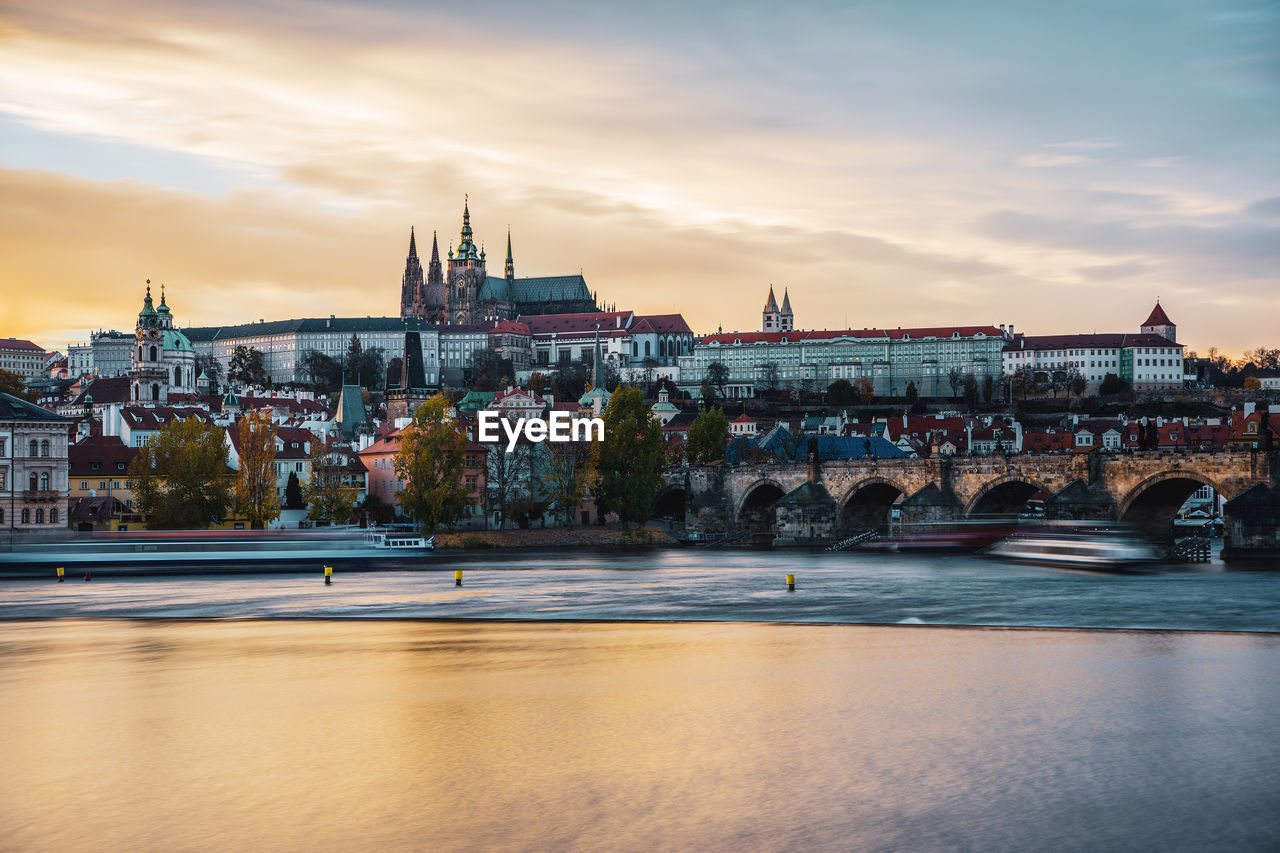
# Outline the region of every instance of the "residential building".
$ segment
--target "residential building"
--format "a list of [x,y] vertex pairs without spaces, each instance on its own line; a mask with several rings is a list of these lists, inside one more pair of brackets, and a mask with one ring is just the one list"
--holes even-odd
[[21,375],[26,381],[46,377],[45,368],[48,357],[47,350],[30,340],[10,338],[0,338],[0,368]]
[[69,495],[68,480],[68,447],[72,420],[9,394],[0,393],[0,529],[33,530],[65,527]]
[[133,483],[128,474],[129,467],[139,450],[127,445],[117,436],[92,435],[83,438],[69,447],[69,468],[70,524],[78,530],[127,530],[132,525],[141,523],[141,517],[134,512],[135,496]]
[[128,376],[131,370],[135,335],[115,330],[105,331],[100,330],[91,334],[88,342],[68,346],[68,369],[70,377],[74,378],[88,374],[103,377]]
[[1003,353],[1003,372],[1009,375],[1025,368],[1039,375],[1040,381],[1048,381],[1055,372],[1077,371],[1096,389],[1110,372],[1137,390],[1153,390],[1182,387],[1184,383],[1183,346],[1168,336],[1176,333],[1176,329],[1158,302],[1137,333],[1102,333],[1034,336],[1007,332],[1010,339]]

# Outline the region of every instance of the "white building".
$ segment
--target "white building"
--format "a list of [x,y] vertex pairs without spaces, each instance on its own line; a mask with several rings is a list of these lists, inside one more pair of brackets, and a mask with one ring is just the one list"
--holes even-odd
[[46,376],[45,367],[49,353],[42,347],[29,340],[10,337],[0,339],[0,368],[21,375],[25,380],[40,379]]
[[17,530],[32,530],[65,527],[67,523],[66,513],[69,502],[69,469],[68,452],[70,419],[56,414],[8,394],[0,393],[0,529]]

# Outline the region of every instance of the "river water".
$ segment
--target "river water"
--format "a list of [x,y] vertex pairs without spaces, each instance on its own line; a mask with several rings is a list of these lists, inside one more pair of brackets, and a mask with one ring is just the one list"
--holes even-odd
[[[440,567],[466,569],[462,589],[448,572],[338,575],[328,588],[319,575],[0,582],[0,850],[1273,850],[1280,847],[1280,634],[1280,576],[1176,567],[1135,578],[1051,572],[968,559],[741,552],[439,558]],[[798,575],[795,593],[781,584],[786,571]],[[1073,626],[1076,630],[995,626]]]

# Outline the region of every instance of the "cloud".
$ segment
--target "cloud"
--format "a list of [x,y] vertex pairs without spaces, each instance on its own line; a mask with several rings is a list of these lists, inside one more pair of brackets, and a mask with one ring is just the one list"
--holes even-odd
[[1042,152],[1022,155],[1015,159],[1015,165],[1020,168],[1050,168],[1068,166],[1086,165],[1097,161],[1093,158],[1089,158],[1078,155],[1044,153]]

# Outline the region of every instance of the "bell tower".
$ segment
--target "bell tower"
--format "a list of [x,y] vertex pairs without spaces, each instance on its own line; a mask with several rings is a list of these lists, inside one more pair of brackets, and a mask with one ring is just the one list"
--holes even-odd
[[131,359],[131,402],[158,404],[168,399],[168,371],[163,361],[164,353],[163,332],[171,323],[168,307],[162,303],[162,310],[158,312],[153,303],[148,279],[143,306],[139,313],[135,330],[135,344]]
[[463,219],[457,251],[450,250],[448,260],[447,311],[447,322],[454,324],[466,324],[476,322],[483,318],[478,302],[478,294],[487,277],[484,251],[474,243],[469,211],[469,199],[464,199]]

